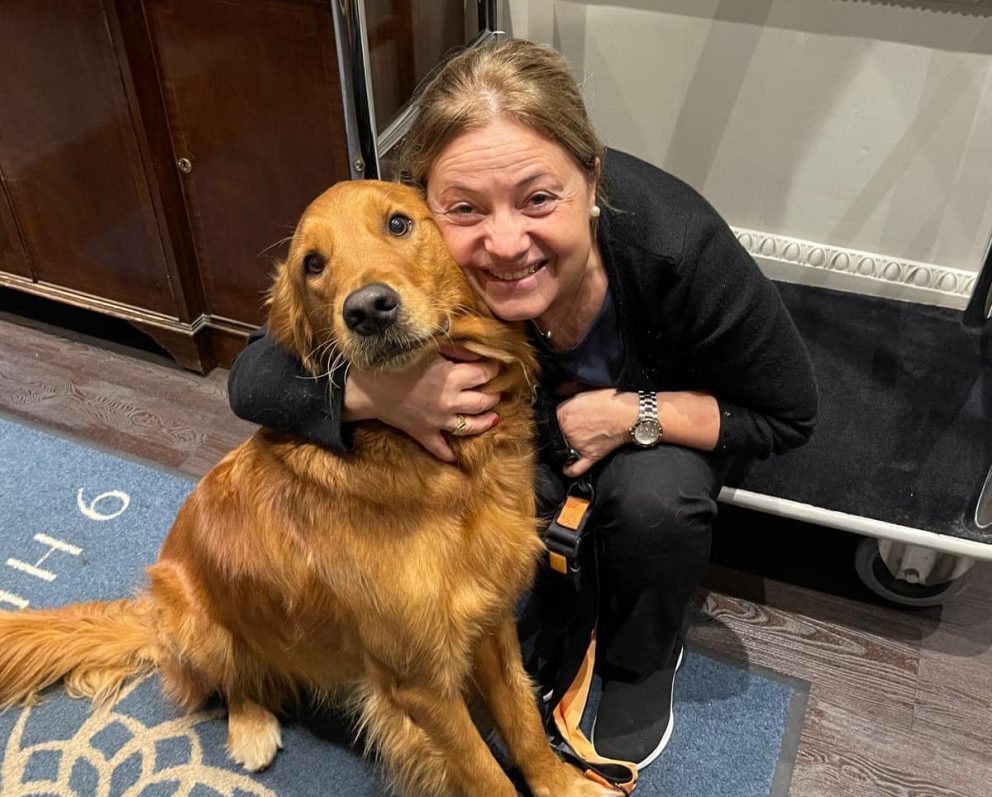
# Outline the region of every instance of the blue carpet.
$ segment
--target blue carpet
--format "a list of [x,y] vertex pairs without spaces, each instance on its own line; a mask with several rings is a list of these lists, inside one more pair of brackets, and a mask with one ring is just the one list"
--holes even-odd
[[[249,776],[227,762],[223,749],[227,728],[221,707],[211,707],[193,716],[182,716],[161,699],[154,677],[128,686],[124,698],[108,712],[92,714],[87,703],[70,699],[56,688],[34,707],[0,713],[0,793],[6,797],[50,795],[165,797],[177,794],[292,797],[316,794],[379,797],[387,792],[377,771],[350,746],[348,730],[340,720],[325,716],[300,717],[286,721],[283,749],[268,772]],[[0,419],[0,609],[49,607],[71,601],[116,598],[142,586],[144,565],[151,564],[178,508],[194,484],[186,477]],[[807,692],[805,683],[719,659],[705,652],[689,650],[677,680],[675,734],[663,756],[641,775],[638,796],[680,794],[695,797],[784,797],[787,793]]]

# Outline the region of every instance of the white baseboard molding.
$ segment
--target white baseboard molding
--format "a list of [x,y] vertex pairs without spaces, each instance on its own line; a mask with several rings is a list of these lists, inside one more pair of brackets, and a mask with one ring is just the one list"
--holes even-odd
[[741,244],[754,258],[766,275],[775,280],[821,287],[890,299],[920,303],[962,310],[966,307],[975,285],[977,273],[942,266],[813,242],[765,232],[735,227],[734,231]]

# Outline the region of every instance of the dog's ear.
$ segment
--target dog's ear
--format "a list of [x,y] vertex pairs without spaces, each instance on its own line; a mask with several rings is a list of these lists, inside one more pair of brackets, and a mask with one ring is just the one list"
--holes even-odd
[[526,386],[532,385],[538,368],[535,353],[524,332],[522,324],[513,324],[497,320],[493,317],[468,315],[458,317],[453,321],[449,336],[454,343],[486,359],[491,359],[511,367],[505,370],[496,380],[503,382],[502,376],[507,373],[514,374],[510,381],[517,381]]
[[311,373],[315,374],[320,371],[319,364],[313,360],[312,354],[315,350],[315,333],[309,319],[298,282],[294,277],[289,260],[279,263],[277,272],[267,300],[269,333],[272,338],[295,353]]

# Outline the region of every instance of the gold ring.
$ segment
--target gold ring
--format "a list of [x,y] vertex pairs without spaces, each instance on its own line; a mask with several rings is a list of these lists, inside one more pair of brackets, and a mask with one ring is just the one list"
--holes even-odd
[[453,431],[453,435],[459,436],[463,435],[466,429],[467,424],[465,416],[461,414],[456,414],[456,425]]

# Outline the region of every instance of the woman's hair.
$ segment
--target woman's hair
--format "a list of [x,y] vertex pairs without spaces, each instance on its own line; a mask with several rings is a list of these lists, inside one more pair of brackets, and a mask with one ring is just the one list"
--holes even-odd
[[596,159],[603,159],[604,147],[593,129],[579,89],[563,56],[552,48],[525,40],[510,39],[460,52],[444,64],[422,87],[417,96],[418,114],[400,148],[399,162],[402,178],[425,190],[431,163],[448,143],[463,132],[483,127],[498,119],[510,119],[559,144],[589,178],[595,177]]

